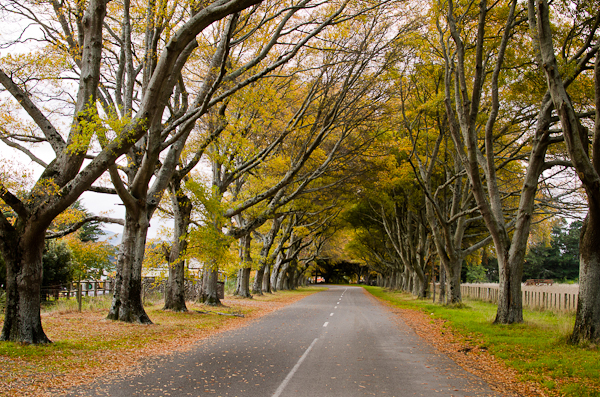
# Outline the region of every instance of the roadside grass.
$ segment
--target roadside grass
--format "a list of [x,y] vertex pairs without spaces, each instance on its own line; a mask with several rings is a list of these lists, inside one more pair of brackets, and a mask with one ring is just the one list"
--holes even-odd
[[524,310],[524,324],[504,325],[493,324],[496,312],[496,305],[482,301],[466,299],[461,307],[449,307],[433,303],[429,300],[419,300],[409,294],[387,291],[379,287],[364,286],[373,295],[403,309],[421,310],[433,319],[441,319],[445,321],[444,327],[451,329],[466,344],[481,347],[518,372],[520,380],[537,382],[552,396],[600,396],[600,351],[597,346],[575,346],[567,342],[574,323],[574,315],[555,312]]
[[[162,311],[163,301],[154,296],[145,298],[145,308],[154,325],[132,324],[106,320],[110,301],[109,297],[84,298],[81,313],[75,299],[63,300],[51,305],[44,305],[42,312],[42,323],[46,333],[53,343],[45,345],[31,345],[9,342],[0,342],[0,396],[34,396],[55,395],[69,387],[88,383],[99,377],[120,376],[116,372],[133,371],[143,358],[188,349],[197,341],[216,333],[240,326],[247,321],[260,316],[303,297],[327,288],[308,287],[292,291],[283,291],[247,299],[237,299],[227,296],[222,307],[213,307],[187,302],[188,312],[180,313]],[[244,318],[220,315],[216,313],[243,314]],[[0,328],[4,320],[3,314],[0,318]]]

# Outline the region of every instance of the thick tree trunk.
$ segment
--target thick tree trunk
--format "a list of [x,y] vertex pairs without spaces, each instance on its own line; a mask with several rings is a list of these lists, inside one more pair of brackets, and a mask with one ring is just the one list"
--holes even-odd
[[596,343],[600,341],[600,201],[600,57],[597,52],[594,68],[595,110],[595,121],[592,146],[594,152],[589,156],[588,132],[581,124],[568,94],[555,57],[548,1],[542,0],[536,2],[529,0],[529,18],[536,14],[538,27],[537,36],[539,41],[542,63],[553,102],[559,116],[569,156],[585,189],[589,210],[581,232],[580,241],[580,290],[575,324],[571,340],[576,343],[587,340]]
[[581,230],[580,243],[579,297],[575,324],[571,338],[572,343],[578,343],[584,341],[600,342],[600,251],[600,211],[590,209]]
[[144,310],[142,299],[142,264],[144,256],[146,239],[149,222],[145,211],[139,210],[136,214],[132,214],[132,211],[127,211],[124,231],[118,259],[117,272],[120,268],[120,274],[117,274],[117,287],[114,295],[112,304],[107,317],[108,319],[146,324],[153,324]]
[[171,196],[174,212],[174,234],[168,258],[169,266],[169,271],[167,283],[165,289],[165,300],[163,310],[170,310],[178,312],[183,312],[187,311],[185,300],[185,262],[181,257],[187,247],[187,241],[185,238],[190,220],[192,208],[192,204],[190,200],[182,191],[179,183],[172,183],[171,188]]
[[211,306],[215,306],[222,305],[218,295],[218,284],[217,286],[218,278],[218,269],[215,265],[215,268],[208,271],[208,279],[206,283],[206,287],[205,291],[206,295],[203,303]]
[[203,270],[202,275],[201,285],[197,301],[202,303],[206,300],[207,294],[207,288],[209,277],[209,270],[206,269],[206,266]]
[[272,292],[276,292],[278,289],[278,285],[277,281],[279,276],[280,269],[283,258],[281,253],[277,255],[276,263],[273,266],[273,268],[270,279],[271,288]]
[[250,278],[251,268],[243,268],[238,270],[237,276],[236,289],[234,295],[246,298],[252,298],[249,288],[249,282]]
[[271,293],[271,285],[270,268],[271,266],[270,261],[265,264],[263,276],[262,287],[262,292],[265,293]]
[[289,273],[288,282],[289,289],[292,290],[296,289],[297,287],[298,270],[297,270],[296,266],[290,266],[288,273]]
[[29,344],[43,344],[51,342],[44,332],[42,327],[40,313],[40,290],[42,282],[42,263],[45,229],[37,233],[27,232],[22,234],[20,239],[2,242],[4,259],[7,267],[6,290],[6,303],[4,323],[0,340],[17,342]]
[[281,268],[277,277],[277,290],[284,290],[288,289],[287,286],[288,272],[289,262],[286,262]]
[[238,270],[238,275],[237,279],[236,288],[234,295],[246,298],[252,298],[249,287],[250,283],[251,266],[252,260],[250,253],[251,239],[250,235],[246,235],[240,239],[240,257],[242,264],[244,267]]
[[523,323],[522,300],[521,284],[522,274],[522,266],[510,266],[507,256],[503,257],[499,255],[498,259],[499,269],[499,293],[497,313],[494,323],[504,324]]
[[462,301],[461,290],[460,288],[461,284],[462,258],[458,257],[459,258],[453,258],[454,260],[448,264],[448,268],[446,272],[448,281],[447,302],[449,304],[460,304]]
[[256,272],[252,285],[252,294],[255,295],[263,295],[263,290],[264,276],[266,264],[263,261],[263,263]]

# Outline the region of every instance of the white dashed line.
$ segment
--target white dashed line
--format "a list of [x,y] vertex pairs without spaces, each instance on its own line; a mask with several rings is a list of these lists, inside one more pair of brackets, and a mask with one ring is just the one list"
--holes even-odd
[[272,397],[279,397],[285,388],[308,354],[315,344],[319,338],[316,338],[307,349],[287,376],[283,381],[275,392]]
[[330,313],[330,317],[334,315],[334,313]]
[[323,327],[327,327],[329,323],[327,322],[326,321],[323,325]]

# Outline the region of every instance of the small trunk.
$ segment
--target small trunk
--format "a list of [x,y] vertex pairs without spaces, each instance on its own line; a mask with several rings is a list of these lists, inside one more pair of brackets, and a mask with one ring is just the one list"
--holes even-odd
[[439,301],[437,301],[441,304],[445,304],[446,302],[446,272],[444,267],[440,265],[440,282],[439,297]]
[[7,241],[4,242],[3,253],[7,269],[6,288],[6,302],[4,323],[0,340],[17,342],[29,344],[43,344],[51,342],[44,332],[41,324],[40,309],[41,296],[40,291],[42,280],[42,263],[45,229],[38,234],[22,237],[17,241],[11,242],[10,246],[16,248],[8,252],[4,248],[8,246]]
[[600,248],[600,217],[591,215],[594,211],[591,208],[581,230],[580,247],[579,294],[575,324],[571,340],[574,344],[584,341],[590,341],[594,343],[600,342],[600,256],[598,252]]
[[221,302],[218,295],[218,288],[217,284],[218,280],[218,269],[216,267],[208,272],[208,279],[206,284],[206,288],[205,290],[206,296],[204,300],[204,304],[212,306],[216,306],[221,305]]

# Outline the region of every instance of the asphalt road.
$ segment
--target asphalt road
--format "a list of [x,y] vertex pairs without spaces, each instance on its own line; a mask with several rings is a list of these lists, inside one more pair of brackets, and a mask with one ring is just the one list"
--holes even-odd
[[333,286],[328,290],[314,294],[251,323],[247,326],[212,337],[200,343],[190,351],[162,357],[146,362],[140,373],[107,385],[99,381],[87,388],[72,391],[70,396],[251,396],[375,396],[502,396],[489,388],[484,382],[465,371],[451,360],[435,350],[361,288]]

